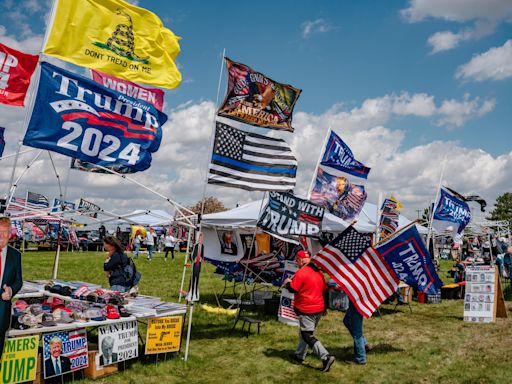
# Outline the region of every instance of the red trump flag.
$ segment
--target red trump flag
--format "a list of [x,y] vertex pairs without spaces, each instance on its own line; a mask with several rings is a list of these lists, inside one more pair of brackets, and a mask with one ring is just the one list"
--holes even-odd
[[30,83],[30,79],[36,67],[39,57],[35,55],[26,54],[8,47],[0,43],[0,103],[16,106],[23,106],[25,97]]

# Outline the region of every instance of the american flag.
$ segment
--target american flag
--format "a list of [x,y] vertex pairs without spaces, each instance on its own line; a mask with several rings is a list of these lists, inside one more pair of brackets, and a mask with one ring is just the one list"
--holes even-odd
[[296,179],[297,161],[285,140],[272,138],[257,134],[243,131],[217,121],[214,145],[208,177],[208,183],[249,190],[276,191],[291,191],[295,188]]
[[24,211],[26,203],[26,199],[17,197],[12,197],[6,209],[6,211],[11,212],[19,212]]
[[293,294],[289,293],[284,288],[280,299],[280,303],[278,311],[278,317],[280,321],[290,325],[298,325],[298,317],[293,308],[294,302]]
[[38,209],[41,208],[48,208],[49,206],[49,202],[47,198],[43,195],[38,193],[34,193],[29,191],[28,193],[27,191],[27,207],[32,208]]
[[325,272],[338,283],[349,297],[359,312],[366,318],[370,318],[380,304],[396,291],[398,284],[398,278],[379,254],[370,246],[371,242],[369,238],[361,234],[351,226],[350,226],[319,252],[313,259],[316,265]]

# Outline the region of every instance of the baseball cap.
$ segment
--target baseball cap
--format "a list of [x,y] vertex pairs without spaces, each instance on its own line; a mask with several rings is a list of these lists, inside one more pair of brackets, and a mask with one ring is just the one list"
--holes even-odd
[[123,317],[127,317],[131,316],[130,314],[124,306],[119,306],[118,308],[120,316]]
[[56,326],[57,324],[54,319],[54,317],[52,314],[46,313],[42,315],[42,320],[41,324],[44,326]]
[[28,303],[24,300],[17,300],[15,304],[15,308],[22,310],[24,310],[28,307]]
[[103,308],[99,307],[91,307],[85,311],[85,316],[89,319],[93,321],[102,321],[106,320],[106,317]]
[[298,259],[304,259],[309,258],[311,257],[309,253],[307,251],[303,250],[299,250],[297,253],[295,258]]
[[40,304],[33,304],[28,307],[29,309],[30,307],[30,312],[31,314],[36,316],[42,313],[43,313],[43,306]]
[[53,314],[54,320],[58,323],[62,323],[66,324],[67,323],[72,323],[74,320],[70,315],[68,312],[61,308],[58,308],[54,310]]
[[113,305],[107,305],[106,308],[106,317],[109,319],[118,319],[121,317],[119,312],[117,308]]
[[27,326],[31,328],[32,327],[36,327],[39,323],[42,318],[42,316],[35,316],[31,314],[24,314],[18,318],[18,322]]

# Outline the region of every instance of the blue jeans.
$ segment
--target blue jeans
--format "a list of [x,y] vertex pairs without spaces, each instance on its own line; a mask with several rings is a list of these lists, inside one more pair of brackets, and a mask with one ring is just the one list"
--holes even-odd
[[130,289],[129,288],[121,285],[113,285],[109,288],[113,291],[118,291],[122,293],[126,292]]
[[363,335],[363,317],[357,310],[350,300],[348,309],[344,317],[343,322],[349,331],[354,340],[354,344],[355,362],[361,364],[366,363],[366,349],[365,351],[366,340]]
[[140,244],[134,244],[134,257],[137,258],[138,258],[140,249]]
[[152,259],[154,250],[154,245],[147,245],[148,255],[148,259]]

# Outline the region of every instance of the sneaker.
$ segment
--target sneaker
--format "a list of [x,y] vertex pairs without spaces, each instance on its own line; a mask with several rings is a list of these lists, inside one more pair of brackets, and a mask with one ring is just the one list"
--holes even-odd
[[322,361],[323,365],[322,372],[328,372],[330,369],[335,360],[335,357],[330,355],[323,360]]
[[293,362],[299,364],[301,364],[305,361],[299,357],[294,353],[288,355],[290,359]]

